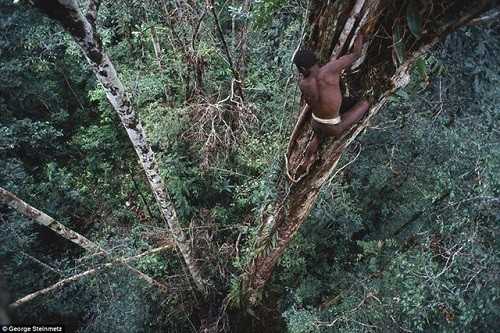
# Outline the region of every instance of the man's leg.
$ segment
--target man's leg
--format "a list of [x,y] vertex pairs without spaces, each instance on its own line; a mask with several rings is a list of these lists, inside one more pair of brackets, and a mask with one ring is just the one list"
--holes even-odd
[[337,125],[339,128],[339,132],[337,136],[344,132],[348,128],[352,125],[358,122],[369,108],[369,104],[367,100],[362,100],[357,103],[348,111],[341,116],[341,123]]
[[366,100],[362,100],[354,105],[350,110],[345,113],[341,115],[341,123],[334,125],[330,125],[319,123],[314,120],[311,121],[312,129],[317,133],[321,133],[327,136],[339,137],[344,131],[352,125],[358,122],[369,108],[369,104]]
[[324,140],[324,135],[319,133],[315,131],[313,131],[313,137],[307,146],[306,149],[304,157],[304,165],[308,165],[312,163],[318,159],[317,153],[319,146]]
[[318,152],[319,145],[322,143],[325,137],[323,134],[313,131],[313,136],[307,145],[307,146],[300,164],[298,166],[295,171],[295,176],[300,178],[304,176],[308,171],[310,167],[313,163],[319,159]]
[[369,104],[366,100],[362,100],[354,105],[352,108],[341,116],[341,123],[334,125],[327,125],[321,124],[314,120],[311,121],[311,126],[313,130],[313,137],[306,148],[303,160],[297,170],[296,174],[301,174],[307,170],[310,165],[319,159],[317,152],[319,147],[324,140],[326,136],[339,136],[349,127],[360,120],[364,114],[369,108]]

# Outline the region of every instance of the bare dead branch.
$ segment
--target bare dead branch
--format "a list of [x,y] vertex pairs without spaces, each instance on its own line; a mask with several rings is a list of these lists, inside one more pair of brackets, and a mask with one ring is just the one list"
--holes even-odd
[[80,246],[91,253],[96,254],[106,254],[106,251],[101,248],[83,236],[66,227],[51,217],[39,210],[31,206],[10,192],[1,187],[0,188],[0,202],[4,202],[10,207],[15,209],[24,215],[31,218],[40,224],[47,227],[63,237]]
[[486,23],[496,20],[500,14],[500,10],[498,10],[494,12],[494,13],[477,18],[473,19],[466,24],[468,25],[474,25]]
[[59,270],[54,268],[43,262],[32,256],[28,254],[23,251],[20,251],[20,253],[36,263],[41,266],[59,275],[62,275],[62,272]]
[[163,292],[170,294],[171,290],[166,286],[119,259],[112,257],[108,252],[81,235],[66,227],[51,217],[26,203],[8,191],[1,187],[0,188],[0,202],[4,202],[10,207],[15,209],[24,215],[34,219],[36,222],[49,228],[61,236],[75,243],[93,254],[103,255],[109,258],[113,262],[120,264],[126,268],[139,276],[139,278],[154,286]]
[[54,284],[46,288],[42,289],[30,294],[23,297],[14,302],[9,305],[9,309],[14,309],[34,299],[39,296],[46,294],[56,289],[67,285],[83,277],[91,275],[95,273],[99,269],[92,269],[81,273],[65,279],[61,280]]
[[[112,265],[117,263],[107,263],[102,266],[98,268],[88,270],[68,278],[63,279],[59,281],[53,285],[23,297],[12,303],[8,308],[13,309],[36,298],[56,289],[67,285],[76,281],[83,277],[91,275],[100,270],[106,267],[110,267]],[[160,252],[164,250],[173,248],[176,245],[172,244],[169,244],[147,251],[135,256],[123,259],[125,261],[141,258],[148,255]],[[23,252],[21,252],[31,258],[35,259]],[[57,271],[59,274],[63,274],[61,272]]]
[[149,250],[137,255],[123,259],[125,261],[127,261],[137,259],[153,254],[161,252],[165,250],[171,249],[175,247],[175,244],[171,243],[168,244],[151,250]]

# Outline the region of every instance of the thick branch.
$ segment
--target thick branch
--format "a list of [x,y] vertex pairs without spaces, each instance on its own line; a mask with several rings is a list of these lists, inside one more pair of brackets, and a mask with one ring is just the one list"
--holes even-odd
[[0,188],[0,202],[3,202],[10,207],[15,209],[24,215],[31,218],[40,224],[47,227],[58,234],[83,248],[93,254],[107,254],[107,252],[83,236],[66,227],[51,217],[28,204],[10,192],[1,187]]
[[81,235],[66,227],[51,217],[28,204],[10,192],[1,187],[0,188],[0,201],[15,209],[24,215],[33,219],[38,223],[49,228],[61,236],[73,242],[93,254],[99,254],[107,257],[114,262],[120,264],[137,275],[141,279],[154,286],[163,292],[170,294],[171,290],[163,284],[155,280],[126,263],[120,260],[113,258],[108,252]]

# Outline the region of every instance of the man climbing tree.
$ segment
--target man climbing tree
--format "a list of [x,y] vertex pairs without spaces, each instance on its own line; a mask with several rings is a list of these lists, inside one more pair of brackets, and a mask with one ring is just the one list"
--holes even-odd
[[[220,82],[237,77],[225,71],[227,58],[218,56],[219,46],[213,42],[215,33],[227,32],[228,21],[221,25],[210,21],[204,11],[213,10],[200,5],[201,1],[160,2],[154,8],[150,2],[131,2],[130,6],[119,7],[116,2],[104,2],[106,16],[96,22],[99,0],[88,0],[88,10],[82,13],[75,0],[26,1],[60,23],[81,49],[127,131],[170,233],[164,236],[161,224],[151,221],[148,225],[120,207],[125,199],[126,192],[135,181],[131,175],[120,173],[124,167],[117,158],[116,167],[99,175],[91,168],[92,178],[79,175],[87,173],[87,164],[93,167],[102,161],[91,156],[83,167],[77,164],[90,153],[105,155],[103,140],[109,141],[116,136],[107,135],[108,119],[111,118],[104,102],[95,109],[85,106],[95,104],[94,90],[87,94],[87,84],[84,77],[78,90],[84,93],[94,97],[82,106],[67,106],[67,111],[76,114],[100,110],[106,123],[98,119],[82,124],[69,120],[65,124],[64,140],[68,132],[85,133],[72,140],[69,147],[82,147],[68,163],[57,161],[75,174],[74,180],[69,171],[60,174],[69,180],[62,191],[53,176],[51,154],[41,159],[44,163],[32,164],[25,170],[40,169],[34,174],[43,180],[40,185],[22,179],[33,178],[27,170],[13,173],[21,164],[12,160],[2,174],[10,182],[4,182],[15,190],[26,187],[26,193],[38,198],[49,209],[62,211],[57,213],[62,217],[67,210],[83,230],[92,221],[90,235],[107,244],[132,253],[161,240],[172,240],[179,249],[181,257],[162,256],[159,259],[141,262],[141,266],[178,291],[182,297],[171,301],[158,297],[145,288],[136,291],[125,279],[116,287],[123,291],[123,300],[116,306],[118,297],[101,297],[101,285],[109,285],[107,275],[95,283],[82,283],[82,290],[88,291],[85,316],[98,324],[100,318],[118,318],[121,323],[156,323],[161,332],[176,313],[169,314],[177,307],[183,324],[201,331],[227,331],[226,324],[231,315],[257,333],[258,329],[248,323],[245,311],[254,316],[255,311],[248,306],[258,304],[261,300],[281,305],[281,299],[303,299],[314,293],[307,291],[301,295],[291,295],[292,286],[283,286],[280,302],[273,296],[282,276],[278,270],[274,281],[270,279],[282,255],[288,248],[312,210],[320,191],[345,167],[335,171],[342,154],[383,108],[384,102],[408,83],[413,66],[429,48],[446,35],[493,6],[493,1],[438,0],[433,2],[398,0],[397,1],[358,0],[309,1],[303,37],[299,39],[296,21],[289,28],[294,37],[293,45],[299,43],[317,54],[301,61],[298,54],[295,62],[306,77],[299,86],[309,105],[300,117],[283,163],[275,157],[278,150],[280,155],[284,137],[293,123],[284,117],[279,135],[267,135],[277,127],[274,120],[283,114],[271,90],[282,94],[285,81],[279,77],[267,86],[274,67],[281,71],[283,55],[291,55],[292,47],[282,45],[280,32],[272,46],[267,37],[254,41],[259,47],[251,51],[248,45],[237,44],[237,25],[254,17],[255,12],[239,10],[240,1],[231,1],[234,49],[248,50],[248,56],[240,61],[248,66],[247,101],[253,98],[263,107],[255,113],[257,125],[248,128],[255,131],[241,131],[241,138],[251,137],[249,142],[230,139],[227,145],[219,145],[218,136],[236,133],[226,121],[234,119],[233,90],[225,91]],[[203,96],[203,103],[174,98],[176,93],[182,95],[182,86],[189,83],[191,74],[196,84],[197,74],[191,71],[192,54],[210,58],[211,95]],[[292,279],[313,265],[321,264],[321,273],[327,274],[332,281],[346,272],[335,258],[343,253],[325,252],[319,247],[310,246],[310,256],[291,262]],[[214,138],[213,142],[203,136],[200,141],[203,147],[219,146],[209,168],[196,167],[199,157],[194,150],[199,148],[199,142],[192,142],[192,119],[207,111],[207,106],[216,109],[219,119],[209,119],[207,129]],[[30,142],[28,134],[16,139],[16,127],[20,127],[15,118],[25,113],[26,105],[12,106],[13,110],[21,110],[6,116],[12,122],[12,127],[1,129],[11,141],[0,147],[6,157],[15,148],[25,160],[25,141]],[[71,48],[66,48],[58,38],[52,49],[59,49],[54,53],[55,65],[67,63],[71,73],[80,73],[80,58],[75,58]],[[133,87],[131,91],[140,102],[132,104],[104,48],[115,54]],[[144,43],[155,24],[167,20],[168,24],[187,28],[178,34],[176,27],[169,28],[161,40],[148,50]],[[304,161],[304,152],[310,150],[303,166],[313,166],[305,176],[289,180],[277,170],[283,165],[299,166]],[[181,212],[179,219],[161,176],[157,160],[165,174],[171,176],[173,197]],[[29,108],[38,111],[38,105],[48,114],[45,118],[59,119],[43,99],[32,103]],[[349,286],[328,285],[330,295],[339,292],[335,303],[350,293]],[[140,45],[144,59],[128,59],[126,45]],[[154,142],[152,146],[147,140],[135,109],[141,110]],[[143,5],[136,20],[119,23],[121,16],[134,17],[129,7]],[[377,293],[371,293],[355,304],[377,304]],[[160,80],[155,77],[159,59],[168,70]],[[175,51],[178,36],[194,36],[189,46],[181,42]],[[279,49],[279,56],[256,54],[268,48]],[[28,71],[28,65],[5,73],[23,73],[24,77],[35,71]],[[164,58],[160,59],[155,47],[159,42],[165,43]],[[334,229],[323,238],[336,244],[338,234]],[[10,90],[18,89],[11,76],[3,75]],[[12,94],[5,102],[17,101],[16,96],[36,96],[31,90],[22,95]],[[30,43],[43,46],[40,52],[45,52],[47,42],[41,37]],[[322,296],[310,302],[315,310],[324,305]],[[339,210],[335,207],[326,213],[333,224]],[[198,297],[186,282],[193,282],[205,297]],[[182,259],[186,264],[189,280],[178,267]],[[353,209],[371,209],[371,204],[352,204]],[[171,22],[197,21],[197,28]],[[470,174],[481,183],[479,165]],[[101,299],[109,299],[108,312],[102,311]],[[322,160],[315,160],[318,145],[322,143]],[[355,252],[349,253],[343,263],[356,260]],[[164,80],[174,96],[164,96]],[[311,286],[321,291],[325,285],[312,281]],[[356,62],[356,71],[340,72]],[[340,95],[339,80],[349,93]],[[194,14],[182,8],[200,6]],[[150,146],[156,147],[162,153],[156,158]],[[317,59],[332,60],[321,68]],[[337,136],[332,142],[322,142],[327,136]],[[230,309],[228,304],[241,306],[242,311]],[[122,146],[109,145],[112,154]],[[104,185],[99,188],[90,181],[99,180]],[[12,64],[24,62],[12,55]],[[22,219],[14,217],[21,228],[25,224]],[[83,210],[85,219],[72,212]],[[14,260],[10,266],[22,273]],[[96,29],[104,29],[102,41]],[[272,284],[266,300],[266,284]],[[65,298],[74,300],[71,289]],[[431,255],[442,254],[441,246]],[[269,330],[273,330],[268,321],[262,320]],[[193,46],[198,38],[203,47]],[[371,42],[363,44],[361,34]],[[355,246],[358,239],[353,238],[348,241]],[[223,101],[216,96],[231,95]],[[27,59],[37,60],[36,52]],[[314,134],[314,143],[309,142],[310,134]],[[278,306],[267,313],[278,313]],[[22,247],[14,244],[10,252]],[[242,124],[247,119],[236,115]],[[27,26],[33,23],[27,20],[21,20]],[[122,316],[134,309],[134,315]],[[326,261],[316,261],[317,254]],[[94,295],[92,288],[97,285],[99,288]],[[459,250],[448,258],[451,262]],[[52,261],[52,250],[46,257]],[[277,6],[280,1],[267,1]],[[219,20],[214,10],[213,21]],[[70,260],[64,267],[74,266]],[[135,158],[127,165],[134,166]],[[56,303],[52,307],[65,308]],[[166,75],[184,74],[167,78]],[[179,84],[180,77],[187,83]],[[44,199],[51,198],[57,205]],[[470,279],[470,290],[475,281]],[[246,3],[241,8],[252,7]],[[308,239],[308,246],[315,238]],[[145,312],[139,316],[138,309]]]
[[295,55],[293,61],[304,78],[299,84],[300,89],[307,103],[312,110],[312,116],[311,125],[313,132],[313,137],[306,149],[303,163],[298,168],[296,174],[299,176],[308,171],[310,166],[319,159],[318,148],[327,136],[338,136],[354,123],[358,122],[368,109],[369,105],[367,101],[363,100],[354,105],[352,108],[341,116],[340,111],[342,100],[339,78],[341,71],[350,67],[361,56],[362,38],[360,35],[354,43],[354,48],[352,53],[345,55],[336,60],[332,60],[322,67],[319,67],[317,57],[313,51],[306,49],[301,49]]
[[[370,47],[362,47],[358,71],[347,73],[342,78],[350,99],[360,100],[366,97],[370,102],[370,112],[365,112],[369,105],[360,101],[353,112],[361,119],[364,112],[368,113],[357,126],[339,126],[342,136],[322,148],[322,157],[308,173],[294,177],[294,170],[299,169],[304,160],[304,151],[310,150],[309,155],[313,162],[312,152],[315,148],[309,141],[311,130],[315,132],[314,120],[309,121],[311,113],[304,108],[291,135],[285,159],[287,177],[278,184],[278,198],[266,208],[256,239],[253,253],[240,280],[242,293],[250,304],[258,302],[262,291],[282,255],[309,215],[323,186],[329,182],[343,153],[362,131],[368,127],[375,117],[383,108],[385,101],[393,94],[409,82],[412,69],[419,58],[445,36],[495,6],[495,1],[473,2],[460,0],[435,3],[407,1],[390,1],[359,0],[326,2],[313,0],[310,4],[304,38],[300,44],[318,54],[319,58],[334,60],[345,53],[352,40],[360,36],[370,36]],[[313,103],[319,99],[305,95],[316,117],[330,119],[338,117],[337,108],[326,102],[326,112]],[[342,97],[336,97],[339,105]],[[325,125],[330,127],[339,125]]]

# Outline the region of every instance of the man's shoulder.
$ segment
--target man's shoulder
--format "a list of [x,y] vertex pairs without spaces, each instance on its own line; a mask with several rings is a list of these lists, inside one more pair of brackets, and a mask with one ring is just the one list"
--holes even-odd
[[337,81],[338,78],[340,74],[340,70],[336,68],[328,68],[318,74],[317,81],[318,83],[326,81],[330,84]]
[[341,69],[339,65],[338,60],[332,60],[320,68],[320,75],[323,74],[336,74],[340,73]]

